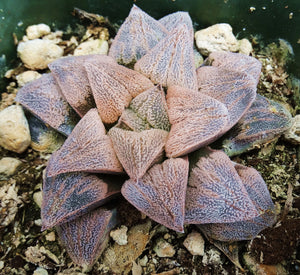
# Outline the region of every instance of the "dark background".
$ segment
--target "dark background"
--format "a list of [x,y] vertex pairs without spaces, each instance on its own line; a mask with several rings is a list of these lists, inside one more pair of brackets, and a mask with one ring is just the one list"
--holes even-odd
[[[188,11],[197,26],[197,30],[218,23],[229,23],[233,28],[234,33],[239,39],[253,35],[261,35],[266,43],[271,42],[279,38],[285,39],[292,45],[295,55],[295,62],[287,69],[296,76],[300,78],[300,0],[182,0],[138,0],[134,1],[130,0],[37,0],[0,0],[0,75],[4,73],[6,69],[13,66],[13,62],[16,58],[16,49],[13,43],[12,33],[15,33],[20,40],[27,26],[32,24],[45,23],[51,26],[52,30],[57,29],[65,30],[68,25],[73,26],[79,21],[71,15],[74,6],[93,13],[97,13],[108,17],[111,22],[116,23],[122,22],[128,14],[130,9],[134,3],[152,16],[157,19],[170,13],[181,10]],[[255,7],[256,11],[250,12],[249,7]],[[289,19],[289,13],[293,13],[293,18]]]

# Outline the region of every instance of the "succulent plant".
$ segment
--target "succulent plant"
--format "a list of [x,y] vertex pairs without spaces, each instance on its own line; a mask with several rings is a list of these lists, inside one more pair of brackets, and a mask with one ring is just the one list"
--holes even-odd
[[[193,42],[193,26],[188,13],[178,12],[167,16],[157,21],[135,6],[118,32],[111,46],[109,55],[71,56],[58,59],[49,65],[51,72],[28,84],[19,91],[16,100],[45,123],[68,137],[62,147],[52,154],[47,167],[43,187],[42,223],[44,229],[56,226],[61,240],[65,245],[73,261],[78,264],[91,266],[104,249],[108,233],[118,222],[118,214],[115,206],[106,203],[121,193],[132,205],[155,221],[173,230],[184,232],[184,224],[196,224],[208,237],[222,241],[244,240],[253,238],[261,231],[275,222],[274,206],[264,180],[255,169],[232,162],[225,152],[241,153],[255,143],[268,140],[279,134],[289,126],[290,116],[281,105],[256,95],[256,87],[259,80],[261,65],[255,58],[236,53],[220,52],[211,53],[203,65],[195,69]],[[207,147],[226,134],[221,151]]]

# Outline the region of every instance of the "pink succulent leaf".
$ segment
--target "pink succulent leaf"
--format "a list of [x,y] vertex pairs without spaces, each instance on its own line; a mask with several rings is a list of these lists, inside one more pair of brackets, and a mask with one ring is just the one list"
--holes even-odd
[[76,112],[82,117],[87,113],[89,109],[96,107],[90,85],[89,84],[87,73],[83,64],[86,62],[90,62],[96,65],[103,63],[116,63],[113,59],[107,56],[103,55],[86,55],[84,56],[70,56],[61,58],[56,60],[48,65],[50,69],[52,74],[56,80],[60,87],[64,97]]
[[193,25],[192,21],[188,12],[179,11],[165,16],[163,18],[159,19],[159,22],[170,32],[182,25],[184,24],[187,26],[190,31],[193,40],[194,32]]
[[259,214],[259,216],[248,220],[229,223],[220,223],[202,224],[197,226],[209,237],[221,241],[236,241],[252,239],[264,229],[273,225],[275,221],[275,207],[270,196],[268,189],[261,175],[254,169],[239,164],[233,163],[249,195]]
[[171,86],[167,92],[167,97],[168,113],[171,124],[171,128],[166,145],[166,153],[168,157],[175,157],[185,155],[209,144],[219,137],[227,126],[228,120],[228,112],[226,107],[220,102],[207,95],[177,86]]
[[77,122],[78,122],[79,118],[72,108],[69,105],[62,96],[61,91],[52,74],[44,74],[42,77],[29,83],[23,87],[19,90],[15,100],[23,105],[27,109],[43,121],[61,133],[67,136],[70,134]]
[[221,102],[225,105],[228,110],[229,118],[229,122],[227,126],[224,130],[224,134],[226,132],[235,125],[250,107],[254,101],[256,96],[256,82],[252,76],[246,73],[234,71],[227,70],[222,67],[202,66],[197,69],[197,75],[199,92],[208,95]]
[[98,176],[93,174],[81,173],[72,173],[60,174],[55,177],[47,177],[47,170],[43,186],[43,200],[41,212],[42,220],[42,229],[44,230],[52,227],[72,220],[104,204],[109,200],[113,198],[120,193],[121,186],[124,181],[124,178],[110,175],[109,178],[105,175]]
[[85,65],[95,101],[101,118],[104,123],[111,124],[116,122],[126,107],[128,107],[132,99],[146,90],[153,87],[153,85],[151,81],[139,73],[117,64],[102,64],[96,66],[92,63],[86,61]]
[[98,113],[97,109],[94,108],[89,111],[79,122],[61,148],[52,155],[48,163],[48,176],[52,177],[60,173],[75,172],[81,171],[95,173],[121,173],[123,170],[122,166],[118,160],[113,148],[112,142],[110,138],[106,133],[106,131]]
[[120,28],[110,48],[109,52],[109,56],[113,57],[118,63],[126,65],[132,64],[138,60],[143,56],[151,49],[162,39],[168,34],[167,30],[163,25],[143,11],[134,4],[128,16]]
[[56,227],[57,232],[60,240],[66,249],[73,262],[78,265],[85,267],[85,269],[89,269],[100,256],[107,245],[109,238],[109,232],[117,225],[118,221],[116,211],[116,209],[111,209],[100,207],[71,221],[62,224]]
[[239,154],[255,147],[255,146],[271,140],[290,128],[292,118],[290,113],[283,105],[257,94],[256,99],[249,109],[237,124],[225,137],[223,141],[223,148],[227,155],[231,156]]
[[136,63],[134,67],[135,70],[140,72],[152,80],[153,83],[162,85],[165,87],[169,87],[173,85],[179,85],[193,90],[197,90],[197,81],[195,64],[194,60],[193,43],[188,27],[184,24],[183,24],[171,32],[166,38],[162,40]]
[[157,164],[150,168],[143,177],[137,180],[127,180],[123,186],[121,191],[123,196],[133,205],[139,210],[155,221],[169,228],[180,232],[184,232],[183,226],[184,224],[185,199],[189,165],[187,157],[184,158],[170,159],[165,160],[162,164]]
[[209,56],[207,61],[205,62],[210,64],[213,66],[222,68],[227,70],[239,72],[245,72],[252,76],[256,82],[256,87],[257,85],[260,77],[262,65],[260,61],[253,57],[244,54],[228,52],[212,52]]
[[192,224],[223,223],[228,223],[252,219],[260,215],[252,201],[241,179],[236,171],[234,166],[229,158],[224,152],[210,149],[205,147],[194,154],[195,164],[191,166],[191,170],[188,183],[186,201],[185,223]]
[[168,132],[159,129],[155,129],[145,130],[141,132],[135,132],[113,127],[109,132],[109,136],[111,137],[115,151],[119,160],[123,166],[125,170],[132,180],[136,180],[142,177],[150,166],[152,166],[162,156],[165,144],[168,134]]

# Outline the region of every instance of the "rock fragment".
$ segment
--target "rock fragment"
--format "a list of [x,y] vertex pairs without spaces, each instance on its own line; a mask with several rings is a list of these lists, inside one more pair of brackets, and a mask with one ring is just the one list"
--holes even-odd
[[128,243],[127,238],[127,232],[128,228],[126,226],[122,225],[121,227],[111,231],[110,234],[110,236],[117,244],[122,245],[126,245]]
[[251,53],[253,49],[251,44],[249,40],[245,38],[243,39],[242,39],[238,41],[239,45],[239,53],[245,54],[246,55],[250,55],[250,53]]
[[194,256],[194,255],[198,255],[203,256],[204,254],[204,246],[205,242],[201,234],[197,232],[193,231],[195,232],[190,233],[184,241],[183,244],[190,253]]
[[107,55],[108,51],[108,42],[105,40],[99,39],[95,39],[97,40],[89,40],[82,43],[74,50],[74,56],[84,55],[95,54],[102,54]]
[[26,84],[32,81],[41,77],[41,74],[35,71],[29,70],[28,70],[16,76],[16,79],[19,87],[23,87]]
[[173,246],[165,240],[161,238],[156,242],[156,244],[153,250],[154,250],[158,257],[173,257],[176,252]]
[[0,174],[3,174],[7,176],[11,176],[11,175],[15,174],[18,168],[22,163],[21,161],[15,158],[9,157],[5,157],[0,160]]
[[41,208],[42,204],[42,202],[43,196],[42,191],[37,191],[39,192],[35,192],[33,195],[33,199],[35,203],[36,203],[39,208]]
[[197,31],[195,34],[196,45],[200,51],[200,53],[206,56],[215,51],[234,51],[232,52],[238,51],[239,47],[238,41],[232,32],[232,28],[229,24],[223,23],[219,23],[221,24],[216,24],[204,29]]
[[20,42],[17,48],[18,55],[26,67],[32,70],[39,70],[46,69],[48,64],[56,59],[60,58],[63,54],[63,49],[50,40],[35,39],[24,42]]
[[6,108],[0,112],[0,146],[4,147],[5,149],[19,153],[24,152],[30,144],[31,140],[29,128],[28,123],[25,117],[22,107],[17,105],[13,105]]
[[50,33],[51,31],[50,27],[48,25],[41,23],[43,24],[32,25],[27,27],[26,31],[26,35],[29,40],[31,40],[39,38]]

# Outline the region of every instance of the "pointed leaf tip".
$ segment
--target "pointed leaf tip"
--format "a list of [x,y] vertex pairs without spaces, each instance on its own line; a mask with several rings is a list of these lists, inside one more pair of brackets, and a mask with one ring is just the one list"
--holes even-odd
[[168,113],[171,125],[171,128],[166,145],[166,153],[168,157],[175,157],[184,155],[196,150],[207,145],[217,139],[224,131],[227,126],[228,116],[227,108],[220,102],[207,95],[201,93],[177,86],[171,86],[167,92],[167,97]]
[[89,111],[80,121],[76,126],[73,131],[60,149],[53,154],[50,159],[48,165],[48,176],[52,177],[58,174],[70,172],[77,172],[79,171],[97,173],[121,173],[123,170],[122,166],[118,160],[113,148],[112,142],[109,136],[106,135],[106,131],[98,113],[97,109],[94,108]]
[[100,256],[108,243],[110,230],[116,226],[118,222],[117,218],[116,209],[107,209],[103,207],[100,207],[72,221],[63,224],[57,227],[56,229],[60,240],[67,250],[69,255],[74,263],[89,269]]
[[128,16],[124,22],[121,26],[109,50],[109,56],[113,57],[117,62],[121,64],[128,65],[134,63],[147,53],[151,49],[162,39],[168,34],[167,30],[163,25],[136,6],[134,4]]
[[231,161],[222,151],[213,150],[208,148],[204,148],[196,152],[193,158],[195,158],[195,163],[191,168],[186,197],[186,203],[185,222],[191,224],[222,223],[226,223],[240,221],[250,219],[258,216],[259,214],[242,182]]
[[173,85],[179,85],[193,90],[197,90],[197,81],[195,64],[194,59],[193,44],[193,40],[190,35],[188,27],[184,24],[183,24],[171,32],[167,37],[162,40],[144,56],[135,64],[134,69],[140,72],[152,80],[156,84],[160,84],[165,87],[169,87]]
[[104,176],[97,176],[92,174],[82,173],[71,173],[61,174],[55,177],[48,177],[46,172],[46,176],[43,185],[43,200],[41,212],[42,220],[42,229],[44,230],[65,222],[70,221],[107,202],[107,201],[120,193],[121,186],[124,180],[120,177],[110,175],[110,177]]
[[130,180],[126,181],[122,188],[121,192],[125,198],[139,210],[157,222],[169,228],[179,232],[183,232],[185,201],[185,196],[188,177],[188,172],[189,164],[187,158],[166,159],[162,164],[153,165],[143,177],[137,180]]
[[164,147],[168,134],[165,130],[155,129],[145,130],[141,132],[134,132],[114,127],[108,132],[112,140],[115,151],[119,159],[125,170],[132,180],[136,180],[140,178],[145,174],[146,170],[158,160],[162,157]]

